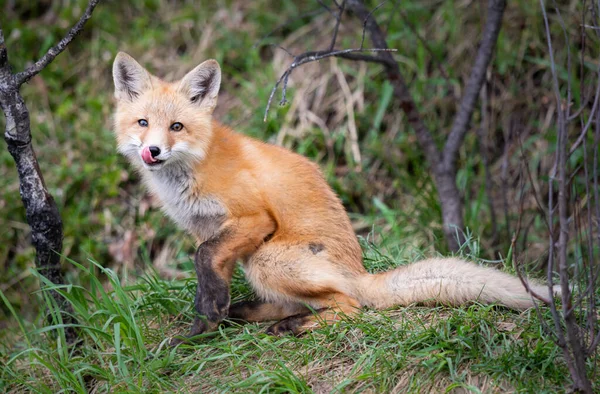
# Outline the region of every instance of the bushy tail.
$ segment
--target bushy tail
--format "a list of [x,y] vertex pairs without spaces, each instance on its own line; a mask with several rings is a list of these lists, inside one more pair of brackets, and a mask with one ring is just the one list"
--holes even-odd
[[[534,306],[534,300],[517,277],[502,272],[494,268],[484,267],[455,258],[436,258],[425,260],[390,271],[378,274],[362,276],[358,281],[357,292],[356,296],[363,305],[371,306],[377,308],[385,308],[397,305],[409,305],[414,303],[429,304],[437,303],[453,305],[459,305],[471,301],[486,303],[498,303],[514,309],[524,309]],[[531,289],[537,294],[545,298],[549,297],[546,286],[530,283]]]

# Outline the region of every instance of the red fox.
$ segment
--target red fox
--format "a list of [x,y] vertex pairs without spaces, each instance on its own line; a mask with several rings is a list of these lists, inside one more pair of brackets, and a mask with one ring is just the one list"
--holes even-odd
[[[267,332],[278,335],[288,332],[298,334],[318,326],[320,321],[331,323],[339,319],[339,312],[352,316],[362,306],[380,308],[417,303],[440,303],[456,305],[471,301],[502,304],[510,308],[523,309],[533,306],[535,302],[518,278],[491,268],[482,267],[456,258],[428,259],[384,273],[369,274],[363,266],[361,249],[343,205],[324,179],[317,165],[296,153],[236,133],[212,119],[221,81],[220,67],[216,60],[206,60],[178,81],[170,83],[153,76],[131,57],[121,51],[114,61],[113,69],[116,103],[115,130],[118,149],[140,173],[148,190],[159,198],[167,215],[196,238],[200,245],[195,256],[195,268],[198,280],[194,306],[196,315],[189,337],[212,330],[225,318],[254,322],[276,320]],[[246,277],[256,292],[257,300],[230,305],[229,287],[234,267],[238,260],[242,261]],[[548,295],[546,287],[531,285],[536,293]]]

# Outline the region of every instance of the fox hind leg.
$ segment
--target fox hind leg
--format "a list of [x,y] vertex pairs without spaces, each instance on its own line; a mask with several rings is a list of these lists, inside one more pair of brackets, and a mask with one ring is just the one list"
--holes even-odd
[[[247,278],[260,298],[280,303],[287,302],[310,306],[304,310],[278,316],[282,320],[269,327],[268,333],[276,335],[287,333],[299,334],[319,326],[321,322],[329,324],[339,321],[342,315],[353,315],[362,305],[353,295],[356,279],[364,274],[352,269],[345,265],[331,261],[327,247],[322,245],[318,248],[312,243],[290,245],[284,242],[265,244],[244,266]],[[260,306],[262,314],[267,306]]]
[[277,303],[256,300],[252,301],[244,301],[236,303],[230,306],[228,314],[228,319],[247,322],[258,322],[283,319],[290,316],[309,312],[309,308],[300,303],[287,302],[285,303]]
[[[274,324],[267,329],[268,334],[279,336],[290,333],[294,335],[299,335],[318,327],[321,323],[332,324],[341,320],[343,316],[351,316],[357,313],[360,307],[360,303],[355,299],[344,294],[339,293],[330,296],[322,302],[323,307],[318,309],[313,312],[303,313],[285,318]],[[320,303],[316,299],[314,303]]]

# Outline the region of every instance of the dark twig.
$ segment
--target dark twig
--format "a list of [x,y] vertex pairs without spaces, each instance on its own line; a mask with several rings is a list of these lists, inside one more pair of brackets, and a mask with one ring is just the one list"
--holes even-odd
[[[570,46],[569,39],[569,35],[566,28],[563,18],[559,8],[555,0],[552,0],[557,18],[556,18],[561,28],[565,42],[566,47],[569,48]],[[570,113],[570,105],[572,97],[572,79],[571,74],[567,74],[567,95],[565,111],[565,120],[569,119]],[[567,69],[571,71],[571,51],[567,51]]]
[[[516,229],[511,239],[511,246],[513,267],[519,279],[526,290],[531,296],[540,301],[547,304],[548,300],[533,290],[529,284],[525,279],[518,265],[518,256],[516,243],[520,233],[521,227],[521,223],[523,215],[524,210],[525,182],[521,173],[520,180],[521,184],[519,202],[519,212]],[[536,305],[536,310],[539,314],[540,312]],[[545,321],[542,318],[541,321]]]
[[[409,92],[408,87],[400,71],[397,63],[389,52],[382,52],[377,55],[383,59],[387,75],[393,86],[395,95],[401,108],[407,115],[408,121],[415,130],[418,139],[422,148],[424,149],[427,160],[431,163],[436,163],[439,159],[439,152],[433,137],[421,118],[416,105]],[[378,48],[387,48],[387,44],[385,36],[381,30],[375,19],[371,17],[372,12],[368,11],[362,1],[358,0],[348,0],[348,7],[355,13],[357,17],[363,21],[363,40],[364,34],[368,30],[373,45]]]
[[[384,0],[384,1],[380,3],[364,16],[363,21],[363,23],[362,36],[360,49],[364,47],[364,43],[367,30],[367,24],[370,23],[374,22],[374,20],[372,17],[375,11],[376,11],[381,7],[388,1]],[[386,49],[387,47],[387,42],[385,45]]]
[[[572,144],[569,150],[567,157],[570,157],[580,146],[586,136],[588,131],[590,128],[595,117],[594,116],[599,105],[600,99],[600,66],[597,70],[597,81],[594,101],[590,112],[590,116],[587,121],[583,126],[576,141]],[[566,122],[576,119],[576,117],[581,115],[583,111],[584,107],[583,105],[582,108],[576,112],[577,116],[571,116],[566,118]],[[554,166],[551,172],[553,173],[557,170]]]
[[[328,50],[316,51],[309,51],[296,56],[286,49],[278,45],[275,46],[283,50],[289,55],[294,57],[293,61],[276,82],[269,96],[266,107],[263,120],[267,121],[268,112],[270,108],[275,94],[281,84],[282,89],[282,97],[279,104],[284,106],[287,102],[287,89],[289,78],[294,69],[308,63],[321,60],[330,57],[340,57],[349,59],[376,62],[382,63],[376,60],[377,58],[361,54],[365,52],[395,52],[395,49],[381,48],[364,48],[365,32],[367,20],[363,21],[363,30],[360,48],[337,50],[334,49],[344,10],[346,6],[346,0],[343,0],[340,5],[336,2],[339,11],[336,13],[319,0],[319,3],[331,13],[335,16],[336,22],[334,28],[333,36],[330,44]],[[376,6],[368,15],[367,19],[386,2],[384,1]]]
[[334,29],[333,35],[329,49],[329,51],[333,51],[334,49],[337,38],[338,33],[342,18],[344,10],[345,10],[346,2],[347,1],[343,0],[340,7],[339,8],[339,13],[335,15],[336,21],[336,23]]
[[[586,365],[586,354],[583,341],[574,311],[570,286],[570,276],[567,258],[570,222],[568,212],[568,183],[566,170],[567,166],[567,150],[568,132],[567,128],[568,116],[568,102],[565,109],[562,105],[561,94],[554,55],[549,23],[544,0],[540,0],[544,22],[551,67],[552,83],[556,103],[558,136],[556,146],[556,163],[550,175],[549,202],[550,223],[552,223],[553,207],[552,202],[553,180],[558,180],[558,216],[559,232],[557,246],[553,242],[550,246],[551,257],[553,249],[557,249],[557,263],[561,291],[562,311],[561,315],[558,314],[553,301],[551,305],[553,318],[561,349],[573,380],[574,391],[581,391],[592,394],[592,385],[587,376]],[[549,260],[548,274],[549,278],[548,291],[552,295],[552,283],[553,261],[552,256]],[[567,89],[570,98],[570,78]],[[568,62],[568,73],[570,73],[570,56]],[[564,26],[561,19],[560,21],[564,32]],[[566,335],[563,336],[563,328]]]
[[279,49],[283,51],[288,55],[293,58],[297,57],[296,56],[286,48],[277,44],[272,43],[264,45],[266,46],[275,47],[273,48]]
[[529,165],[525,157],[525,154],[520,136],[517,136],[517,139],[521,156],[521,160],[524,164],[527,176],[532,189],[532,193],[539,210],[542,214],[548,231],[551,231],[551,226],[548,220],[545,207],[542,204],[538,196],[537,190],[530,170]]
[[386,66],[389,66],[390,64],[388,60],[384,58],[367,55],[356,53],[350,53],[348,54],[344,54],[338,55],[338,57],[350,60],[358,61],[362,61],[376,63]]
[[15,75],[16,83],[20,85],[26,82],[41,71],[53,61],[61,52],[65,50],[72,40],[82,31],[85,24],[91,17],[94,9],[100,0],[90,0],[85,11],[79,20],[69,31],[66,35],[59,43],[48,50],[45,55],[34,64],[23,71]]
[[578,149],[586,135],[591,125],[594,118],[594,114],[595,114],[599,104],[600,98],[600,66],[597,71],[598,80],[595,94],[595,98],[592,107],[590,116],[588,120],[582,129],[576,141],[574,142],[569,150],[569,156],[577,149]]
[[[321,7],[329,12],[334,15],[335,15],[335,12],[321,0],[317,0],[317,1],[321,6]],[[335,5],[339,7],[339,6],[336,1],[334,1]]]
[[395,49],[381,48],[373,48],[369,49],[357,48],[355,49],[348,49],[332,51],[328,50],[324,51],[320,51],[306,52],[295,57],[294,60],[277,81],[270,94],[267,103],[263,120],[266,121],[271,104],[275,93],[279,86],[283,81],[282,90],[282,98],[279,105],[285,105],[287,102],[286,96],[288,79],[294,69],[307,63],[308,63],[324,59],[330,57],[339,57],[350,54],[364,52],[391,52],[396,51]]
[[454,119],[453,124],[445,145],[443,155],[444,165],[448,168],[454,170],[458,156],[458,151],[469,128],[469,124],[476,104],[476,101],[485,78],[485,73],[493,55],[501,25],[504,11],[506,4],[506,0],[490,0],[488,3],[488,10],[487,17],[483,32],[483,36],[468,80],[460,103],[458,112]]

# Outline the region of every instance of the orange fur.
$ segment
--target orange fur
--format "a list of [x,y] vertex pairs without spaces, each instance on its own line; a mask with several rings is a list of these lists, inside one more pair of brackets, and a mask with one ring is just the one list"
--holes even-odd
[[[127,55],[118,54],[114,68],[117,103],[115,130],[119,148],[141,172],[148,189],[163,201],[166,213],[197,238],[199,244],[210,245],[210,259],[197,261],[199,280],[203,278],[206,263],[227,284],[236,260],[241,259],[248,279],[260,300],[251,306],[231,306],[232,314],[245,320],[280,319],[289,314],[298,314],[272,327],[271,332],[301,332],[314,326],[317,318],[309,314],[303,305],[318,309],[318,314],[327,322],[336,321],[338,312],[353,313],[363,304],[380,308],[429,301],[458,304],[470,301],[498,302],[514,308],[528,308],[534,303],[517,278],[457,259],[431,259],[379,275],[368,274],[362,264],[361,250],[348,217],[339,199],[327,184],[318,167],[305,158],[280,147],[267,144],[236,133],[212,119],[221,76],[215,61],[204,62],[180,81],[169,83],[152,76]],[[149,145],[159,146],[163,163],[148,165],[141,160],[141,149]],[[175,132],[168,128],[175,122],[182,122],[183,130]],[[198,288],[197,301],[210,296]],[[191,333],[197,333],[207,328],[198,323]],[[147,119],[148,127],[138,125],[138,119]],[[216,307],[215,319],[223,318]],[[200,305],[197,312],[205,313]]]

